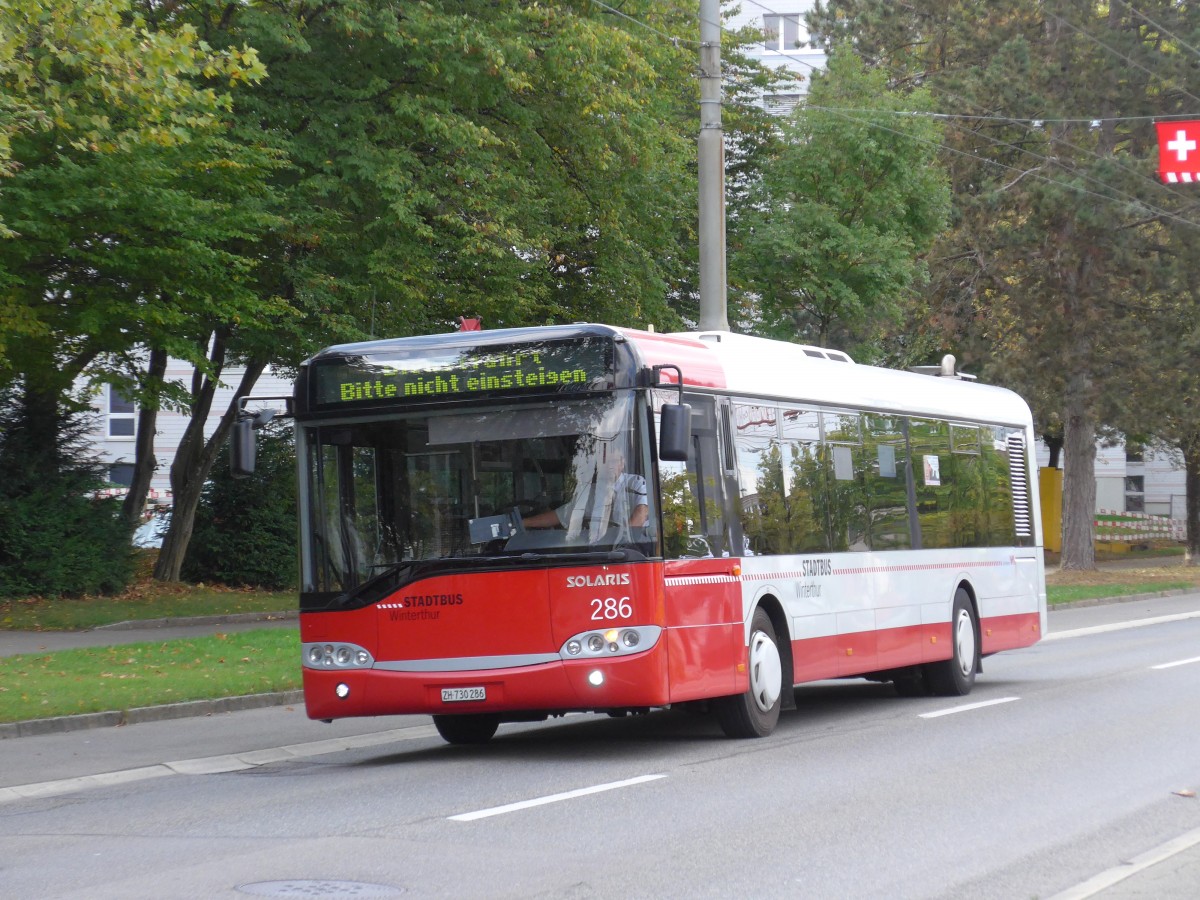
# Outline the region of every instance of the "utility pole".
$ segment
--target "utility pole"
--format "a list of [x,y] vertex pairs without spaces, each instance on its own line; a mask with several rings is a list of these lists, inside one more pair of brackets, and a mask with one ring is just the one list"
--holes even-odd
[[720,0],[700,0],[700,130],[698,142],[699,194],[699,245],[700,331],[729,331],[727,312],[726,256],[726,229],[724,175],[724,147],[721,113]]

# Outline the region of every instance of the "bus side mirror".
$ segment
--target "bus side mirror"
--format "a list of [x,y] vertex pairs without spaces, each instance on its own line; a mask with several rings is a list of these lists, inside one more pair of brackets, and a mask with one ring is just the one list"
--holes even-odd
[[254,433],[254,427],[255,421],[253,417],[248,416],[236,419],[231,435],[230,458],[231,475],[235,478],[245,478],[253,474],[255,470],[256,441]]
[[661,425],[659,439],[659,460],[686,462],[691,441],[691,407],[686,404],[664,404],[661,408],[660,421]]
[[253,399],[258,401],[269,400],[285,400],[284,417],[293,417],[292,397],[272,397],[256,398],[242,397],[238,403],[238,414],[234,422],[230,438],[230,463],[231,473],[234,478],[247,478],[255,472],[256,442],[254,431],[264,427],[281,413],[276,409],[262,409],[253,413],[246,410],[246,404]]

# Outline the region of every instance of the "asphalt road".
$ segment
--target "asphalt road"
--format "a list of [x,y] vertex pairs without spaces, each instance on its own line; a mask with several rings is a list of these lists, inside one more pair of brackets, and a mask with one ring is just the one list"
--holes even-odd
[[240,896],[1006,898],[1045,897],[1196,897],[1200,871],[1200,799],[1200,749],[1195,721],[1200,694],[1200,594],[1052,613],[1050,637],[1033,648],[993,657],[970,698],[898,699],[888,687],[859,682],[820,683],[798,690],[799,712],[785,714],[775,735],[759,741],[727,741],[710,719],[671,711],[624,721],[586,715],[540,724],[503,726],[496,740],[482,748],[447,747],[423,717],[316,724],[288,707],[0,741],[0,885],[5,896],[59,898],[236,897]]

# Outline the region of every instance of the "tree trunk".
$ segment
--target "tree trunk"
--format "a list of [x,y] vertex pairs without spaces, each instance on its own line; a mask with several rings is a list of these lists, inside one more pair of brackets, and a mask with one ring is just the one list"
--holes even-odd
[[1186,544],[1186,561],[1188,566],[1200,566],[1200,434],[1193,434],[1190,439],[1180,443],[1185,463],[1186,518],[1187,539]]
[[[132,528],[139,524],[154,473],[157,467],[157,461],[154,455],[154,443],[158,405],[140,405],[138,415],[135,448],[135,457],[133,477],[122,507],[122,515]],[[167,364],[167,354],[164,350],[152,349],[146,375],[148,381],[162,383]]]
[[[172,499],[172,519],[154,570],[154,578],[161,581],[178,581],[194,525],[194,517],[205,482],[218,454],[221,444],[227,439],[237,414],[239,400],[250,392],[266,365],[265,361],[251,360],[246,365],[243,377],[212,435],[205,442],[204,429],[217,383],[211,378],[200,379],[190,420],[171,469]],[[213,355],[223,357],[223,350],[215,346]]]
[[1048,468],[1055,469],[1060,468],[1060,457],[1063,446],[1063,437],[1060,435],[1043,434],[1043,440],[1049,450]]
[[1063,534],[1061,564],[1062,569],[1095,570],[1094,522],[1096,495],[1095,468],[1096,442],[1096,426],[1087,402],[1091,380],[1084,374],[1075,373],[1068,380],[1065,399],[1064,420]]

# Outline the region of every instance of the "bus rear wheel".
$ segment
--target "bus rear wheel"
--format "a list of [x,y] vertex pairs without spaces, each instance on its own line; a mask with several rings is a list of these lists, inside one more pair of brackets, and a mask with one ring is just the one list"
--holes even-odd
[[956,592],[951,622],[952,657],[948,660],[926,664],[926,682],[933,693],[945,696],[961,696],[969,694],[973,686],[979,665],[979,630],[970,596],[964,589],[960,588]]
[[744,694],[721,698],[714,703],[721,727],[727,736],[737,738],[763,737],[773,732],[779,717],[783,684],[783,668],[775,632],[770,617],[760,608],[755,611],[752,621],[748,652],[749,688]]
[[499,717],[483,714],[473,715],[436,715],[432,716],[435,727],[442,738],[448,743],[458,745],[475,745],[487,743],[496,733],[499,723]]

